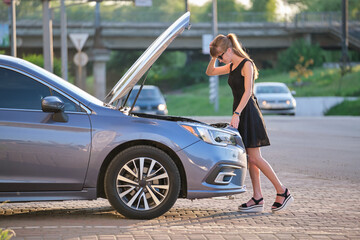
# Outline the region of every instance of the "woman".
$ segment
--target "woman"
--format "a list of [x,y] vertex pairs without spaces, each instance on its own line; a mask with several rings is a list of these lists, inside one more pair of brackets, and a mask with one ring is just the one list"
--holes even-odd
[[[258,71],[253,61],[243,49],[237,39],[235,34],[228,34],[227,36],[219,35],[210,43],[210,51],[211,59],[205,73],[210,76],[229,74],[228,81],[233,93],[234,98],[233,107],[233,113],[230,125],[238,129],[243,139],[248,158],[248,167],[253,188],[253,197],[246,203],[239,206],[239,211],[244,212],[262,212],[264,209],[264,202],[261,189],[260,178],[260,170],[269,179],[274,186],[277,192],[276,198],[271,210],[274,212],[283,210],[293,201],[293,197],[291,196],[289,191],[280,181],[270,165],[261,155],[260,147],[270,145],[262,115],[257,104],[253,91],[254,80],[258,77]],[[215,67],[216,59],[225,64],[224,66]]]

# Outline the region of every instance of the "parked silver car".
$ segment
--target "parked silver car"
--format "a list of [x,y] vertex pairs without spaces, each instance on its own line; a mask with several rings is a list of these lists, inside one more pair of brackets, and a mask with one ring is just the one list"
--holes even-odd
[[126,103],[129,93],[133,87],[172,41],[189,26],[190,13],[186,13],[174,23],[152,44],[119,81],[109,94],[104,102],[97,99],[64,80],[43,69],[21,59],[0,55],[0,202],[7,201],[16,202],[106,198],[117,211],[127,217],[145,219],[160,216],[171,208],[178,197],[192,199],[237,194],[245,191],[244,182],[247,165],[246,155],[241,138],[236,130],[224,124],[209,125],[187,118],[133,113]]
[[[139,86],[141,85],[135,85],[129,97],[128,102],[130,107],[135,102],[132,112],[135,113],[144,113],[160,115],[167,115],[168,111],[165,99],[159,88],[157,86],[149,85]],[[138,95],[139,91],[141,93]]]
[[254,93],[257,99],[260,108],[263,114],[282,114],[295,115],[296,109],[296,101],[292,94],[295,94],[295,92],[291,92],[285,84],[280,82],[264,82],[260,83],[254,83]]

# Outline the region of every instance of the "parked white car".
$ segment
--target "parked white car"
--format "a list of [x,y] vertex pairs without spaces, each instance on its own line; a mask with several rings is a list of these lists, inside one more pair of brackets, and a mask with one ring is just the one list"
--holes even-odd
[[260,108],[263,114],[282,114],[295,115],[296,109],[296,101],[293,95],[296,91],[290,91],[288,87],[284,83],[276,82],[265,82],[261,83],[254,83],[254,93],[257,99]]

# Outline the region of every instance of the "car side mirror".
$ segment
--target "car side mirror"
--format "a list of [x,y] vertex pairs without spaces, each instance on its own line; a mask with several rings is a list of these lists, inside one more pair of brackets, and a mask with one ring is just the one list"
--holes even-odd
[[292,95],[296,95],[296,91],[292,90],[291,93]]
[[52,118],[53,118],[54,121],[59,122],[66,122],[68,121],[68,117],[64,112],[65,105],[64,103],[59,97],[55,96],[48,96],[44,98],[43,98],[41,102],[41,104],[43,112],[52,112],[53,114]]

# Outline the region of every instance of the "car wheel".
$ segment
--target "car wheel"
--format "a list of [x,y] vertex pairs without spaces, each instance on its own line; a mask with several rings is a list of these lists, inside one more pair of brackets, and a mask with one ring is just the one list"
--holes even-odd
[[157,217],[168,211],[176,201],[180,190],[180,177],[179,172],[175,164],[169,156],[164,152],[154,147],[148,146],[135,146],[125,150],[117,155],[110,164],[105,175],[105,193],[111,205],[120,213],[126,217],[138,219],[149,219]]

